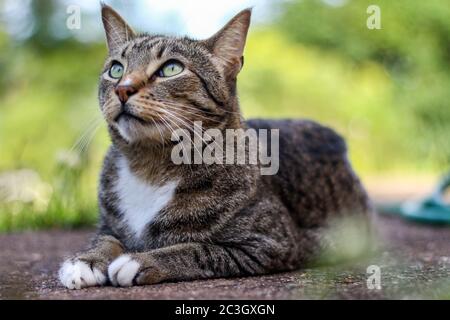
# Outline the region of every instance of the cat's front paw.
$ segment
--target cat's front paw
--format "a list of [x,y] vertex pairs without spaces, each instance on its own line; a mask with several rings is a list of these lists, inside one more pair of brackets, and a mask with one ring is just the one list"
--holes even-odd
[[77,259],[67,259],[62,265],[59,270],[59,278],[62,284],[66,287],[70,289],[79,289],[94,286],[100,286],[105,284],[107,280],[106,275],[98,268],[94,266],[94,264],[89,265],[87,262]]
[[167,279],[167,272],[163,272],[161,266],[156,263],[155,259],[148,253],[136,253],[132,254],[124,254],[115,259],[108,267],[108,274],[110,282],[115,286],[126,287],[134,285],[146,285],[158,283]]
[[129,255],[122,255],[117,258],[109,265],[108,270],[108,275],[111,282],[114,286],[128,287],[133,285],[133,281],[138,273],[140,269],[140,263],[134,259]]

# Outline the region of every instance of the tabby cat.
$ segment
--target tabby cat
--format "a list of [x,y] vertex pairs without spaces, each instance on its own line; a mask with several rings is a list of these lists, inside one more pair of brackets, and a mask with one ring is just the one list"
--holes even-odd
[[[109,52],[100,78],[99,95],[100,107],[108,126],[112,144],[105,158],[100,180],[99,195],[100,219],[97,233],[87,250],[67,259],[60,268],[59,277],[64,286],[73,289],[110,284],[123,287],[173,281],[258,275],[297,269],[315,257],[326,244],[324,232],[331,218],[347,215],[369,217],[370,207],[368,197],[347,159],[345,142],[334,131],[311,121],[301,120],[242,120],[236,89],[236,78],[243,65],[243,53],[252,10],[243,10],[211,38],[204,40],[148,34],[136,34],[110,6],[102,5],[102,16]],[[174,128],[189,128],[194,121],[202,121],[204,129],[279,129],[279,172],[275,175],[260,175],[259,164],[222,165],[218,164],[175,165],[171,159],[171,151],[178,142],[171,139]]]

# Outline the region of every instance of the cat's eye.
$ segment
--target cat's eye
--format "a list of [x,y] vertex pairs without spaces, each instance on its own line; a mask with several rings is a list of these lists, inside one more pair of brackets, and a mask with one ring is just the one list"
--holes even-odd
[[184,66],[179,62],[174,60],[172,60],[163,65],[163,67],[156,74],[160,77],[171,77],[179,74],[184,70]]
[[118,62],[114,62],[111,67],[109,71],[110,78],[119,79],[123,76],[124,70],[124,68],[122,64]]

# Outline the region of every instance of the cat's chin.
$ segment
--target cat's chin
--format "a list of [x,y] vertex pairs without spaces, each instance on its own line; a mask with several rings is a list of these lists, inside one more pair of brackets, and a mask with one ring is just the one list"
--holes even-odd
[[144,142],[153,143],[162,143],[162,128],[158,128],[158,126],[153,123],[144,123],[131,118],[123,118],[121,117],[116,123],[115,127],[119,135],[128,143]]

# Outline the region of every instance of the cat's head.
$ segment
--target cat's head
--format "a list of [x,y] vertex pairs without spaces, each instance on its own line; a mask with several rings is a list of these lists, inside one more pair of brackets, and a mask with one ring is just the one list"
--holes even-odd
[[136,34],[124,20],[110,6],[102,5],[102,16],[109,52],[101,75],[99,93],[100,107],[107,122],[113,139],[118,139],[130,143],[156,143],[170,140],[172,130],[181,128],[193,129],[193,121],[201,121],[204,129],[215,127],[221,128],[238,116],[238,110],[236,94],[236,78],[243,65],[243,53],[246,37],[250,22],[251,10],[247,9],[239,13],[224,27],[209,39],[202,40],[147,34]]

